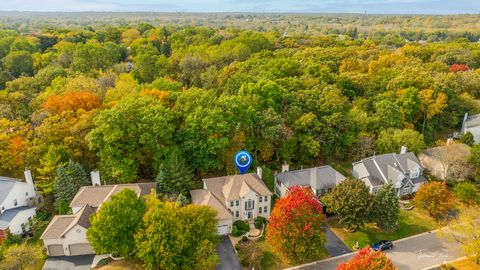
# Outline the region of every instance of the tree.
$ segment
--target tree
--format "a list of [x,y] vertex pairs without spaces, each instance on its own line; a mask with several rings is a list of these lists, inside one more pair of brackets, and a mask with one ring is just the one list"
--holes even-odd
[[379,251],[374,251],[368,246],[361,250],[351,259],[347,262],[341,262],[336,269],[337,270],[395,270],[397,269],[392,262],[383,252]]
[[457,198],[462,201],[466,203],[480,203],[480,198],[478,197],[479,191],[478,186],[470,182],[459,182],[461,183],[457,183],[454,187],[454,192]]
[[452,73],[463,72],[468,71],[469,69],[469,67],[465,64],[454,64],[450,66],[450,70]]
[[33,75],[33,59],[29,52],[25,51],[12,51],[5,57],[3,65],[6,71],[10,72],[10,75],[16,78],[20,77],[21,75],[25,75],[29,76]]
[[390,183],[382,186],[378,193],[373,200],[373,218],[379,227],[383,229],[392,229],[397,227],[400,208],[399,204],[399,200],[396,194],[394,186]]
[[13,245],[6,249],[3,253],[4,258],[0,262],[0,270],[12,270],[16,269],[33,270],[38,270],[42,269],[46,256],[43,245],[22,243],[23,244],[19,244]]
[[109,201],[103,203],[99,210],[91,219],[91,225],[87,231],[87,238],[95,251],[99,254],[105,254],[112,253],[117,256],[128,257],[132,257],[135,246],[135,235],[139,229],[142,223],[142,219],[146,210],[146,205],[142,198],[139,198],[133,190],[126,188],[111,197]]
[[422,132],[425,130],[426,121],[432,119],[436,115],[442,112],[447,105],[448,98],[446,94],[442,92],[435,91],[432,89],[424,89],[419,92],[421,103],[420,109],[423,113],[423,117]]
[[377,148],[380,152],[385,153],[399,152],[402,146],[406,146],[411,152],[417,153],[422,150],[425,146],[424,140],[424,136],[416,131],[411,129],[393,129],[391,128],[386,130],[382,130],[378,136],[376,143]]
[[213,269],[218,262],[218,258],[215,252],[215,246],[218,240],[216,215],[216,211],[207,206],[189,205],[183,207],[176,203],[172,202],[161,202],[154,197],[149,197],[147,201],[147,211],[143,219],[144,224],[135,236],[137,256],[144,264],[147,269]]
[[50,96],[44,104],[44,108],[49,111],[58,114],[68,110],[73,111],[77,111],[81,109],[87,111],[95,109],[101,107],[101,101],[100,97],[96,94],[91,92],[83,91],[81,92],[70,92],[65,94],[61,96],[57,95]]
[[430,149],[425,150],[430,155],[441,164],[442,170],[442,180],[454,180],[461,181],[469,178],[472,173],[473,166],[466,159],[469,155],[471,151],[470,147],[460,143],[448,143],[438,147]]
[[322,212],[322,206],[316,197],[307,189],[299,187],[294,187],[289,190],[288,195],[276,201],[274,208],[271,213],[268,225],[266,231],[266,241],[271,244],[275,252],[283,256],[293,263],[299,263],[307,260],[317,258],[326,251],[324,245],[326,241],[325,233],[322,226],[325,221],[325,217]]
[[173,137],[174,126],[173,122],[174,116],[171,111],[162,104],[162,101],[150,95],[141,97],[137,95],[132,95],[123,99],[110,109],[104,110],[97,114],[94,120],[95,126],[86,137],[91,150],[96,151],[100,160],[99,165],[106,179],[118,181],[125,183],[133,182],[139,175],[146,177],[153,177],[153,164],[156,157],[161,154],[164,147],[170,145]]
[[434,217],[439,218],[444,215],[450,210],[451,210],[454,204],[454,198],[451,192],[449,191],[445,182],[431,182],[422,185],[418,190],[412,202],[415,206],[428,211],[430,215]]
[[353,232],[363,226],[368,219],[370,214],[368,210],[372,205],[372,199],[368,188],[362,180],[350,178],[343,181],[332,190],[332,201],[330,207],[330,211],[334,212],[337,215],[339,223],[345,226],[345,228]]
[[79,189],[80,187],[89,185],[90,183],[89,179],[83,167],[79,164],[71,160],[64,166],[58,168],[56,174],[54,191],[55,203],[57,207],[61,206],[62,202],[67,203],[71,201]]
[[469,146],[473,146],[475,143],[474,137],[473,134],[469,131],[465,133],[463,133],[460,137],[460,142]]
[[163,194],[181,194],[185,195],[194,187],[193,176],[178,148],[171,150],[164,162],[159,166],[159,170],[158,174],[156,178],[157,185],[157,189],[158,193]]
[[474,166],[475,174],[475,180],[478,182],[480,182],[480,144],[475,144],[471,149],[471,150],[470,154],[468,158],[468,162]]
[[443,227],[439,232],[440,236],[444,237],[449,241],[459,243],[465,256],[472,257],[477,265],[480,265],[480,239],[479,235],[480,229],[480,224],[478,221],[480,214],[480,208],[476,207],[472,207],[468,208],[463,208],[457,218],[451,221],[447,227]]

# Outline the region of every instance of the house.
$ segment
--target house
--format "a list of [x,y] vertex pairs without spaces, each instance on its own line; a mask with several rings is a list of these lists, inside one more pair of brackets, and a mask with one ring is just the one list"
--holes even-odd
[[471,148],[467,145],[460,143],[452,143],[450,140],[446,145],[430,148],[419,153],[418,157],[423,168],[425,168],[430,174],[439,179],[445,180],[448,179],[453,179],[459,181],[466,180],[470,175],[472,171],[472,167],[468,162],[468,158],[470,154]]
[[285,196],[289,188],[296,186],[309,187],[314,195],[321,196],[331,192],[333,188],[347,178],[341,174],[330,166],[324,166],[291,171],[289,171],[289,165],[282,165],[282,173],[277,173],[274,175],[275,179],[275,194],[281,197]]
[[225,235],[231,232],[234,220],[252,220],[259,216],[267,218],[270,216],[271,206],[270,202],[272,193],[262,180],[262,171],[259,167],[256,174],[252,173],[241,175],[224,176],[215,178],[203,179],[203,189],[191,190],[190,192],[193,204],[210,206],[217,211],[217,229],[220,235]]
[[30,169],[24,172],[25,178],[25,183],[20,179],[5,177],[0,177],[0,241],[6,238],[9,233],[16,234],[20,234],[24,233],[28,230],[29,222],[36,214],[36,208],[32,205],[36,197],[36,192]]
[[423,175],[423,169],[418,158],[411,152],[407,152],[407,147],[402,147],[400,154],[392,153],[380,155],[376,155],[362,160],[353,164],[353,177],[360,179],[368,186],[372,194],[377,194],[381,186],[388,183],[393,183],[399,197],[403,195],[414,193],[418,190],[419,186],[426,182],[426,179]]
[[136,192],[137,196],[144,196],[150,193],[152,189],[156,189],[156,183],[143,183],[127,184],[109,185],[99,186],[99,182],[98,172],[92,172],[92,180],[93,186],[89,186],[81,187],[70,204],[73,213],[69,215],[56,215],[49,224],[40,238],[43,240],[46,251],[49,256],[71,256],[93,254],[95,253],[89,243],[86,237],[86,232],[90,225],[89,217],[93,214],[100,208],[102,204],[110,199],[112,195],[116,194],[124,189],[130,189]]
[[468,132],[472,133],[475,143],[480,143],[480,114],[473,115],[469,116],[468,113],[465,113],[461,129],[461,133],[464,134]]

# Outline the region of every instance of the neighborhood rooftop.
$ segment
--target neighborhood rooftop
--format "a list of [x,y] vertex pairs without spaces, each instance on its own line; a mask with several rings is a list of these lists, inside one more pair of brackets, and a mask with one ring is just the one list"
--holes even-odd
[[464,125],[465,123],[465,128],[469,128],[473,127],[480,126],[480,114],[475,114],[477,115],[469,115],[466,119]]
[[281,173],[277,173],[276,176],[277,180],[283,183],[286,187],[301,186],[311,186],[317,189],[325,187],[329,187],[334,186],[338,184],[346,178],[339,173],[329,165],[325,166],[315,167],[292,171],[286,171]]
[[40,239],[57,239],[62,237],[71,229],[77,224],[85,228],[90,227],[90,223],[89,218],[91,214],[95,213],[96,208],[88,205],[84,205],[80,211],[73,215],[56,215],[45,230]]
[[35,209],[34,208],[36,207],[23,206],[22,207],[12,208],[14,209],[9,209],[3,212],[0,216],[0,229],[7,229],[13,219],[21,212],[25,210]]
[[151,190],[156,188],[156,182],[150,182],[148,183],[124,184],[113,185],[97,186],[85,186],[80,189],[70,203],[70,207],[81,207],[87,204],[94,207],[98,207],[104,202],[108,200],[112,195],[116,194],[125,188],[129,188],[135,191],[139,196],[143,196],[149,194]]

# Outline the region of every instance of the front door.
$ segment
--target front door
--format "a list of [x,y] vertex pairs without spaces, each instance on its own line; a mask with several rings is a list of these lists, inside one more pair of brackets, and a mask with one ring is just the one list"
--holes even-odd
[[252,211],[247,211],[247,219],[252,219],[253,215]]

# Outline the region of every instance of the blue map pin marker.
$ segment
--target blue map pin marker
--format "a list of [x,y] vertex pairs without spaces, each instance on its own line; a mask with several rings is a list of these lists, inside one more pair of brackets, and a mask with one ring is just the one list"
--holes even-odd
[[252,156],[248,152],[244,150],[241,150],[237,152],[234,157],[234,163],[237,168],[240,172],[242,174],[244,174],[249,168],[252,162]]

